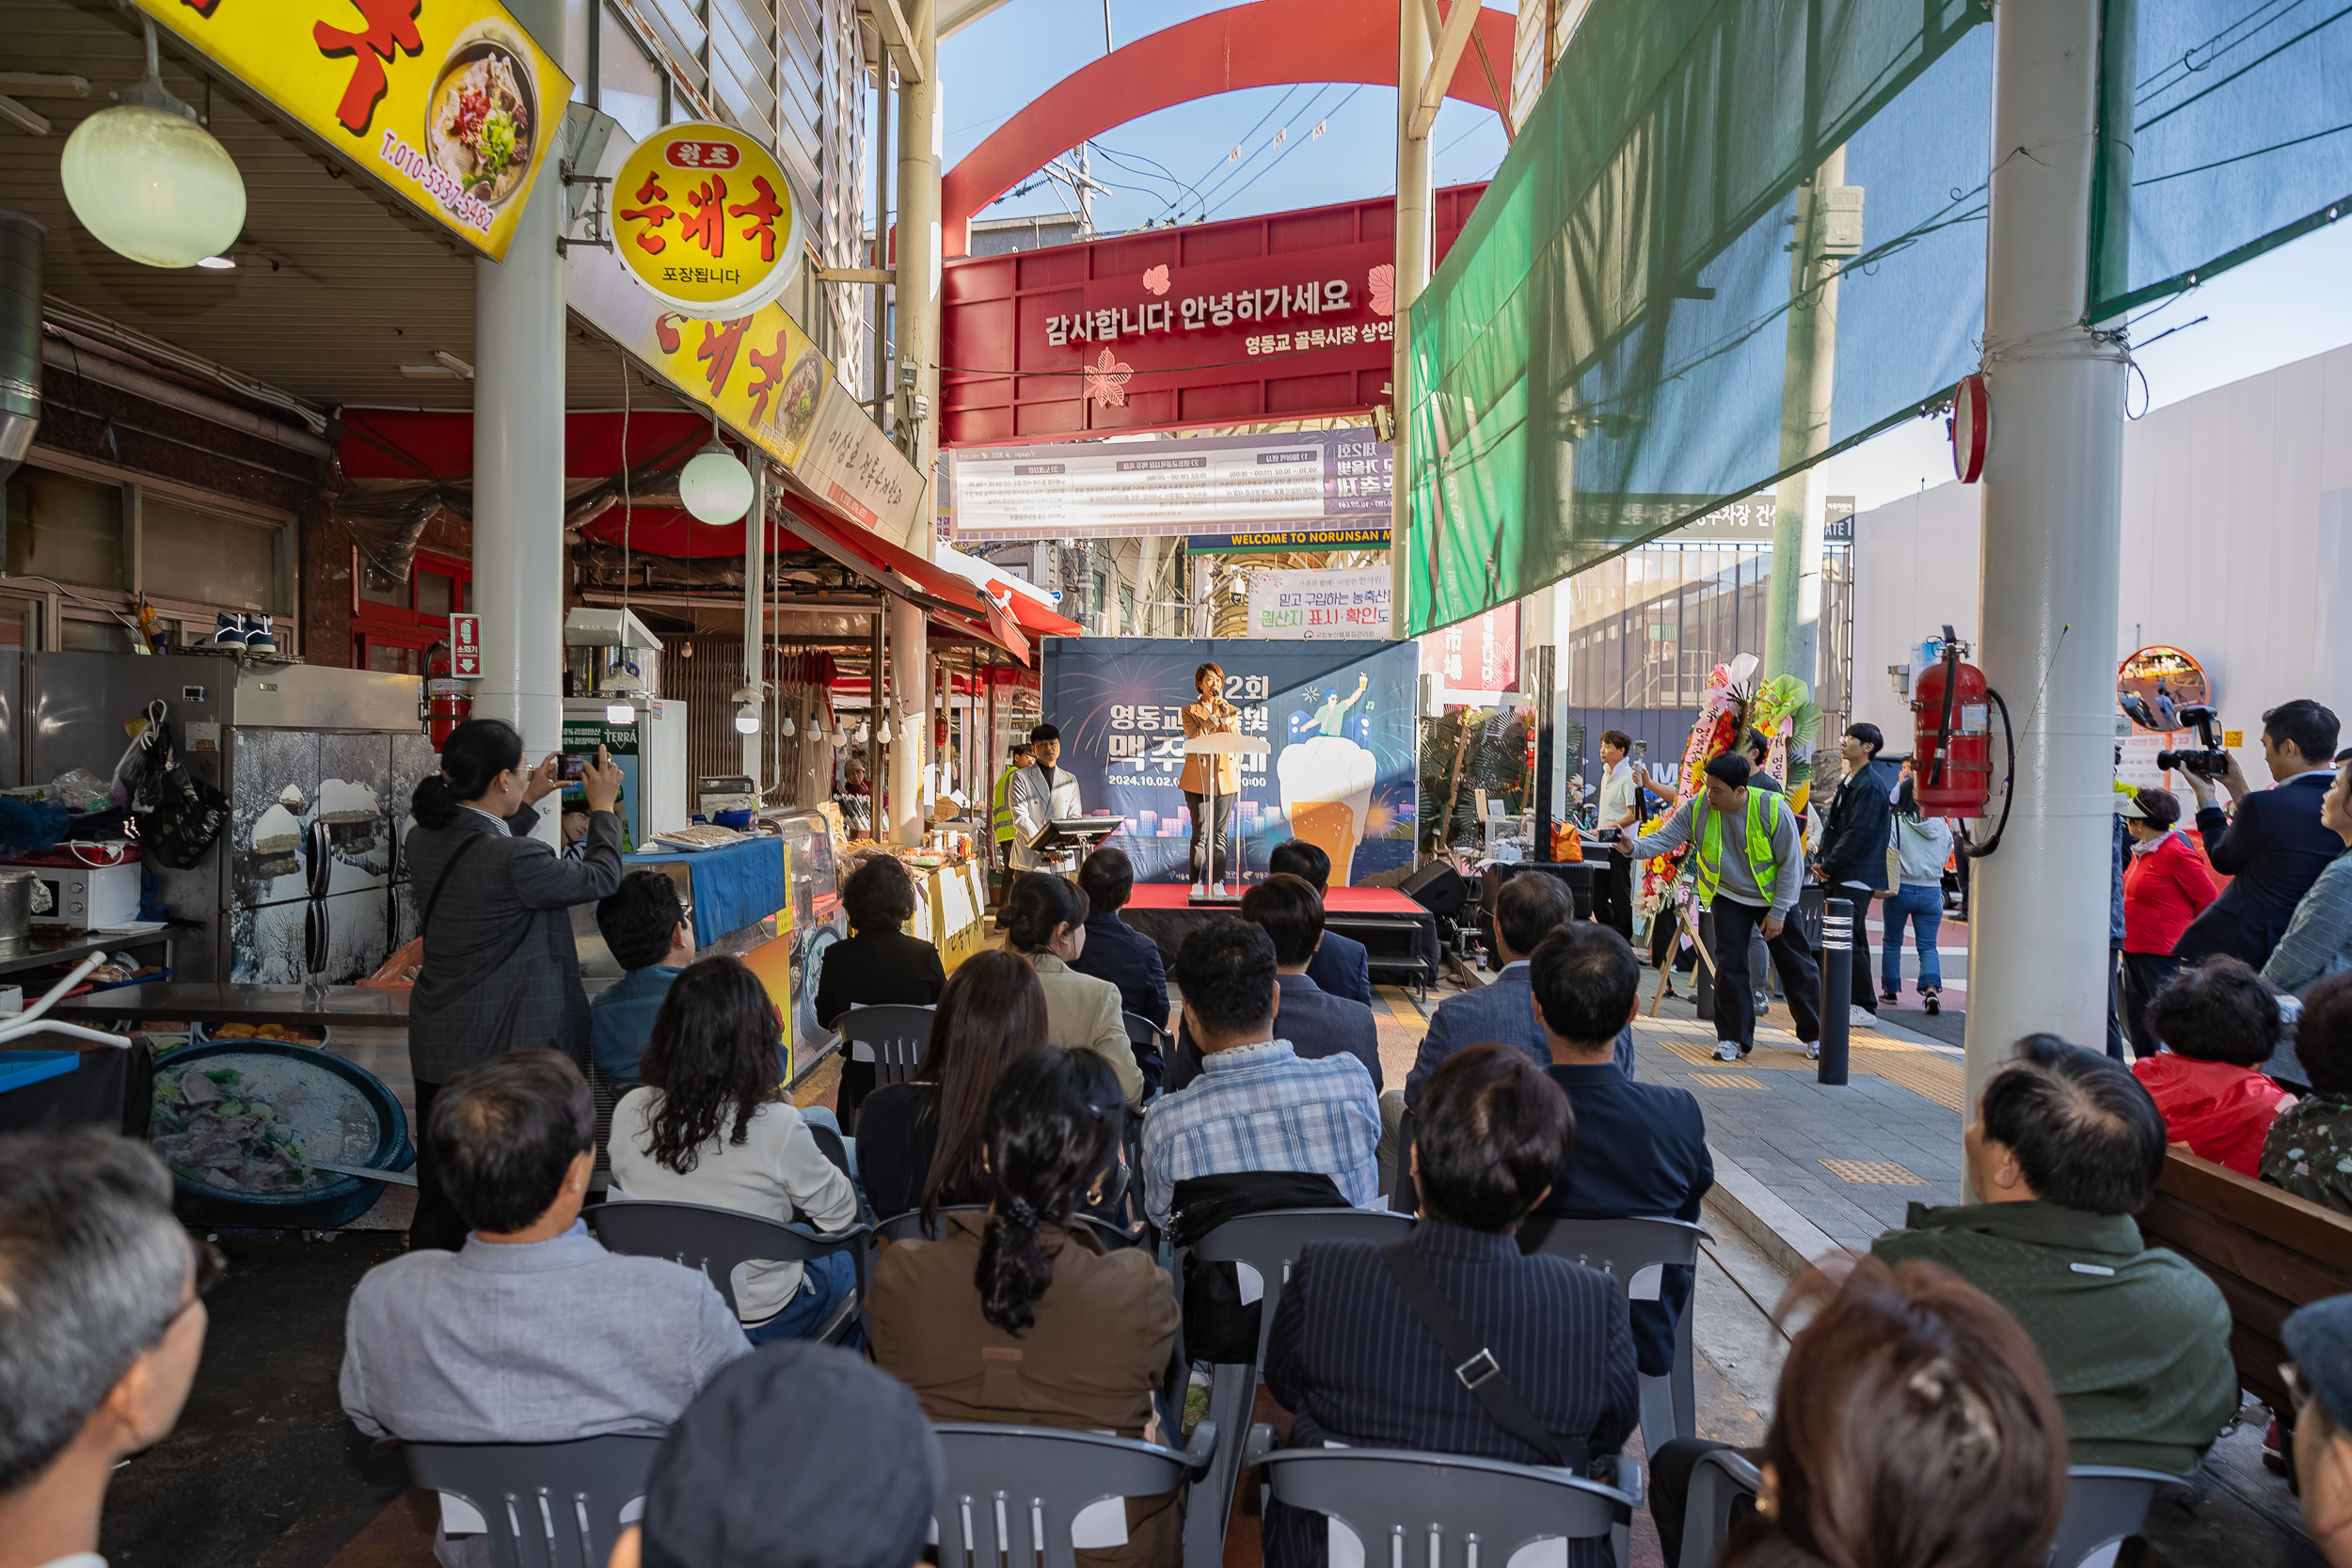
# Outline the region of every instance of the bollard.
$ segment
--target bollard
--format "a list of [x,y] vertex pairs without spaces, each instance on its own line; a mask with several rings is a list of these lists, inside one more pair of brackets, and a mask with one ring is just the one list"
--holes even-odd
[[1849,1039],[1852,951],[1853,905],[1849,899],[1827,898],[1823,911],[1820,970],[1821,974],[1820,1032],[1817,1082],[1826,1085],[1846,1085],[1849,1081]]
[[[1713,968],[1708,957],[1714,952],[1712,911],[1701,911],[1694,938],[1703,950],[1692,972],[1695,1017],[1701,1022],[1711,1022],[1715,1017],[1716,996]],[[1679,945],[1677,942],[1676,957],[1679,958]]]

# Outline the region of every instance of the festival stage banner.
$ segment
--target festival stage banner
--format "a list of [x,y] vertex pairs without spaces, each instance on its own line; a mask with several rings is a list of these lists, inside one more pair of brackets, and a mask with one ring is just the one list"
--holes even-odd
[[1413,703],[1420,651],[1414,642],[1054,639],[1043,643],[1042,716],[1063,733],[1060,765],[1077,777],[1085,810],[1124,816],[1129,828],[1109,841],[1132,856],[1138,880],[1186,881],[1193,827],[1180,786],[1184,745],[1182,708],[1196,698],[1192,678],[1197,665],[1215,658],[1226,671],[1226,699],[1242,711],[1242,732],[1269,741],[1271,755],[1244,757],[1232,833],[1237,874],[1263,874],[1270,849],[1294,835],[1315,842],[1332,856],[1334,887],[1409,863],[1415,826],[1418,755]]

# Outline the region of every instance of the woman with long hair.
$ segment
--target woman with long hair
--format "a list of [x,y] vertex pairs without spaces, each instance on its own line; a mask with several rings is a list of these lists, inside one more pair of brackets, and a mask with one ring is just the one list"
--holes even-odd
[[925,1053],[911,1081],[878,1089],[865,1104],[859,1123],[860,1173],[877,1215],[887,1218],[920,1208],[925,1230],[932,1230],[939,1208],[985,1201],[989,1188],[981,1162],[982,1135],[991,1097],[1007,1064],[1045,1042],[1046,996],[1029,961],[1017,953],[986,949],[969,958],[946,983]]
[[1045,1038],[1049,1043],[1099,1053],[1117,1075],[1125,1105],[1140,1106],[1146,1084],[1120,1015],[1122,1006],[1120,990],[1110,982],[1081,974],[1071,967],[1085,950],[1091,905],[1087,894],[1071,880],[1048,872],[1032,871],[1016,878],[1000,914],[1008,947],[1029,959],[1043,989],[1048,1012]]
[[[877,853],[868,856],[841,884],[841,898],[852,930],[824,953],[814,1008],[819,1025],[831,1030],[850,1007],[889,1005],[931,1006],[940,1000],[946,978],[936,946],[901,930],[913,916],[919,893],[905,864],[891,853]],[[876,1080],[875,1063],[843,1059],[836,1100],[845,1128],[859,1131],[858,1117]]]
[[[566,859],[533,835],[539,801],[561,789],[558,752],[526,768],[520,734],[501,721],[482,718],[457,725],[443,745],[438,771],[418,784],[410,808],[417,826],[404,846],[422,941],[422,959],[410,1001],[408,1033],[418,1126],[426,1125],[437,1088],[466,1068],[523,1046],[550,1046],[584,1064],[590,1045],[590,1007],[580,975],[569,907],[597,901],[616,889],[622,875],[620,823],[614,812],[623,774],[600,746],[581,782],[589,811],[579,860]],[[458,1249],[468,1227],[442,1190],[430,1156],[421,1156],[411,1248]]]
[[[616,1197],[701,1204],[786,1221],[803,1213],[821,1232],[843,1229],[858,1218],[856,1193],[850,1178],[826,1158],[802,1114],[780,1089],[782,1017],[759,980],[736,958],[713,956],[684,968],[668,990],[641,1064],[644,1083],[615,1105],[608,1147]],[[754,1343],[803,1337],[823,1323],[854,1285],[854,1265],[846,1252],[809,1262],[763,1260],[745,1263],[737,1300],[739,1317]]]
[[[1165,1270],[1142,1248],[1106,1249],[1093,1227],[1073,1216],[1111,1190],[1125,1116],[1115,1077],[1093,1053],[1048,1046],[1022,1053],[1006,1066],[990,1099],[982,1140],[990,1206],[985,1215],[946,1214],[937,1242],[910,1241],[888,1247],[875,1269],[870,1300],[875,1360],[914,1389],[933,1421],[1009,1422],[1144,1437],[1153,1423],[1152,1395],[1167,1370],[1178,1325],[1178,1307]],[[1183,1556],[1176,1494],[1127,1499],[1127,1544],[1077,1554],[1087,1568],[1172,1567]]]

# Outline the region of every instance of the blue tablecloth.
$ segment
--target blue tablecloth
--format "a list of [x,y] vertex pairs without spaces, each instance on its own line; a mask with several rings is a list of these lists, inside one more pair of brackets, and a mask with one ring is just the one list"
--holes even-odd
[[705,851],[645,850],[623,857],[630,867],[686,863],[691,875],[696,945],[707,946],[733,932],[771,917],[787,906],[789,893],[786,873],[784,844],[780,838],[764,837]]

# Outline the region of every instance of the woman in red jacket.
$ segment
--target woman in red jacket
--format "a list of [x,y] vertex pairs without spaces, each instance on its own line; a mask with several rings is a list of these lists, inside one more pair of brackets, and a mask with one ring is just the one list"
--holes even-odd
[[2145,1021],[2149,1003],[2182,966],[2172,950],[2188,925],[2218,895],[2219,888],[2203,855],[2176,826],[2182,811],[2177,798],[2165,789],[2142,788],[2122,801],[2121,812],[2134,840],[2131,860],[2124,875],[2123,993],[2126,1029],[2137,1057],[2152,1056],[2158,1046]]
[[2134,1064],[2133,1074],[2149,1092],[2166,1123],[2168,1141],[2250,1178],[2258,1178],[2260,1154],[2272,1122],[2296,1098],[2258,1070],[2277,1047],[2283,1024],[2273,990],[2240,959],[2217,955],[2180,973],[2156,997],[2148,1011],[2148,1022],[2167,1049]]

